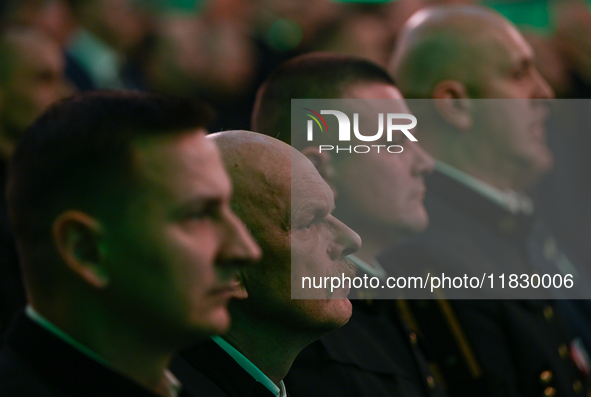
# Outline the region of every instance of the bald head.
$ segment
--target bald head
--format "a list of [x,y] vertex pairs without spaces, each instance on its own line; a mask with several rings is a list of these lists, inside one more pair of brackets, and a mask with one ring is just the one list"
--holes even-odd
[[459,5],[461,6],[438,6],[425,8],[415,13],[406,23],[397,42],[388,69],[394,77],[405,98],[429,98],[438,83],[445,80],[454,80],[463,83],[471,97],[479,97],[483,77],[482,70],[486,65],[503,56],[507,43],[513,41],[525,42],[515,27],[498,13],[484,7]]
[[255,237],[259,236],[270,220],[280,225],[281,229],[288,232],[290,224],[290,203],[291,161],[292,155],[298,153],[288,145],[278,140],[265,135],[247,131],[226,131],[207,136],[216,143],[221,153],[225,164],[234,186],[234,193],[231,206],[238,215],[247,225]]

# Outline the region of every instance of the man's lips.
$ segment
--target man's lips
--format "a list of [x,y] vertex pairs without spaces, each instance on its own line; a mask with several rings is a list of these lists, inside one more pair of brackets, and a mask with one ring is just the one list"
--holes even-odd
[[531,127],[530,132],[531,130],[531,135],[535,138],[542,141],[545,141],[546,139],[545,127],[543,123],[536,123]]
[[240,281],[238,280],[234,280],[230,282],[216,287],[210,290],[210,294],[213,295],[222,295],[222,296],[226,295],[231,296],[239,287],[240,289]]
[[414,192],[411,196],[412,199],[424,200],[426,192],[426,188],[423,184],[421,187]]

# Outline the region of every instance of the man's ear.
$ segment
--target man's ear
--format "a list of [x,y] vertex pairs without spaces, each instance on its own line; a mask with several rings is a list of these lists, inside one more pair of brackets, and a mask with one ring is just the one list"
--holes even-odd
[[103,263],[104,259],[101,250],[102,230],[98,221],[82,211],[72,210],[63,213],[54,221],[52,230],[53,238],[60,256],[70,270],[74,272],[86,282],[96,288],[103,288],[107,286],[109,282],[109,278]]
[[329,153],[325,152],[319,152],[318,147],[309,146],[300,151],[311,161],[322,177],[329,185],[334,175],[334,170],[332,165],[332,159]]
[[473,124],[472,111],[472,103],[470,98],[468,97],[465,85],[459,81],[451,80],[445,80],[438,83],[433,90],[434,105],[440,115],[449,123],[461,131],[467,131],[471,129]]

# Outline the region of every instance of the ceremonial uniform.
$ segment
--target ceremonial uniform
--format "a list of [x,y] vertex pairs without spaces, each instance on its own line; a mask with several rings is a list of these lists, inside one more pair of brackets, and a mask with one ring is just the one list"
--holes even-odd
[[409,331],[400,318],[396,301],[354,301],[353,315],[346,325],[313,343],[301,352],[286,378],[286,383],[292,397],[302,397],[314,395],[363,397],[367,396],[418,397],[422,396],[441,397],[446,395],[435,379],[419,346],[419,341],[416,333]]
[[[480,395],[501,396],[584,396],[586,387],[583,374],[585,363],[577,359],[584,354],[584,349],[572,335],[567,324],[550,301],[543,300],[473,300],[410,302],[415,322],[435,351],[435,358],[446,380],[450,395],[459,396],[473,395],[477,389]],[[558,268],[571,265],[541,221],[535,218],[527,203],[520,206],[517,199],[512,203],[499,200],[476,187],[465,183],[449,173],[437,172],[426,180],[428,193],[425,204],[430,217],[430,225],[426,232],[379,256],[380,262],[388,272],[395,271],[396,267],[409,268],[441,269],[441,263],[454,264],[455,269],[493,269],[496,263],[518,274],[538,272],[558,272]]]

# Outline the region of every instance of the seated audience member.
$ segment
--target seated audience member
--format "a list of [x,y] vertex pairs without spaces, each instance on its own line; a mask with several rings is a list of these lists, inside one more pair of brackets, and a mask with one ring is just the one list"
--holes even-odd
[[6,343],[0,352],[0,396],[178,396],[181,385],[166,368],[175,351],[193,344],[209,335],[226,331],[231,321],[227,308],[240,266],[259,258],[260,250],[230,208],[231,183],[224,169],[215,145],[205,138],[204,126],[212,118],[208,107],[192,102],[154,94],[98,92],[74,97],[54,105],[29,128],[17,146],[11,160],[8,188],[9,213],[17,243],[29,304],[8,333]]
[[[546,145],[544,124],[548,99],[553,97],[552,90],[536,69],[532,50],[514,25],[495,12],[478,6],[441,6],[421,10],[408,20],[396,44],[390,68],[405,98],[434,98],[434,106],[414,109],[421,124],[421,143],[437,160],[435,173],[426,180],[428,193],[425,203],[431,222],[426,232],[409,240],[379,258],[385,267],[392,266],[453,270],[483,274],[481,269],[494,269],[519,274],[546,273],[559,274],[571,265],[559,248],[550,231],[534,212],[533,202],[522,192],[534,185],[553,165],[553,156]],[[435,341],[436,358],[446,376],[451,392],[456,395],[473,395],[472,382],[482,382],[481,395],[500,396],[573,396],[587,394],[583,373],[589,369],[581,343],[565,330],[567,323],[580,313],[570,301],[526,300],[505,300],[462,300],[416,304],[416,316],[425,333]],[[470,377],[464,376],[457,364],[469,360]],[[465,334],[467,340],[457,339],[458,334]]]
[[142,80],[132,61],[149,34],[151,29],[146,11],[149,7],[149,2],[142,3],[131,0],[66,0],[75,20],[79,25],[68,41],[65,51],[66,61],[66,77],[81,91],[100,89],[140,89],[144,88]]
[[[354,275],[354,266],[345,258],[360,247],[360,237],[331,214],[334,208],[333,193],[307,158],[283,142],[267,136],[247,131],[230,131],[210,135],[211,140],[218,145],[234,185],[233,208],[246,225],[262,248],[263,258],[261,262],[241,271],[241,289],[236,295],[244,299],[231,301],[232,326],[228,333],[180,353],[184,360],[197,372],[206,376],[213,382],[211,389],[202,391],[202,395],[241,396],[287,396],[283,380],[299,352],[314,340],[346,323],[351,315],[351,303],[346,297],[349,289],[338,289],[331,295],[320,289],[321,299],[291,299],[292,281],[304,275],[329,276],[344,273],[350,276]],[[191,371],[186,371],[187,378],[191,378]]]
[[[291,98],[364,99],[387,99],[392,112],[410,113],[388,73],[378,66],[363,59],[329,53],[314,53],[301,56],[285,63],[272,74],[259,90],[252,120],[254,130],[270,135],[276,135],[289,142],[311,159],[321,174],[337,194],[335,215],[359,232],[364,242],[362,247],[352,259],[370,274],[384,274],[375,259],[380,252],[394,243],[425,229],[428,223],[428,217],[423,205],[424,189],[423,176],[433,170],[434,160],[415,142],[411,142],[402,135],[395,140],[405,149],[400,153],[330,154],[319,150],[304,139],[305,131],[291,131]],[[442,395],[442,391],[426,364],[426,360],[416,343],[416,334],[409,331],[401,316],[399,305],[404,308],[404,302],[376,301],[355,301],[353,315],[347,325],[314,343],[299,356],[286,380],[291,395],[296,397],[316,394],[347,396],[415,396]]]
[[8,162],[16,141],[30,124],[52,103],[70,94],[70,90],[63,77],[64,61],[60,48],[50,37],[35,29],[11,26],[6,28],[0,35],[0,246],[0,339],[14,314],[26,303],[20,275],[14,240],[10,230],[6,208],[5,190]]

